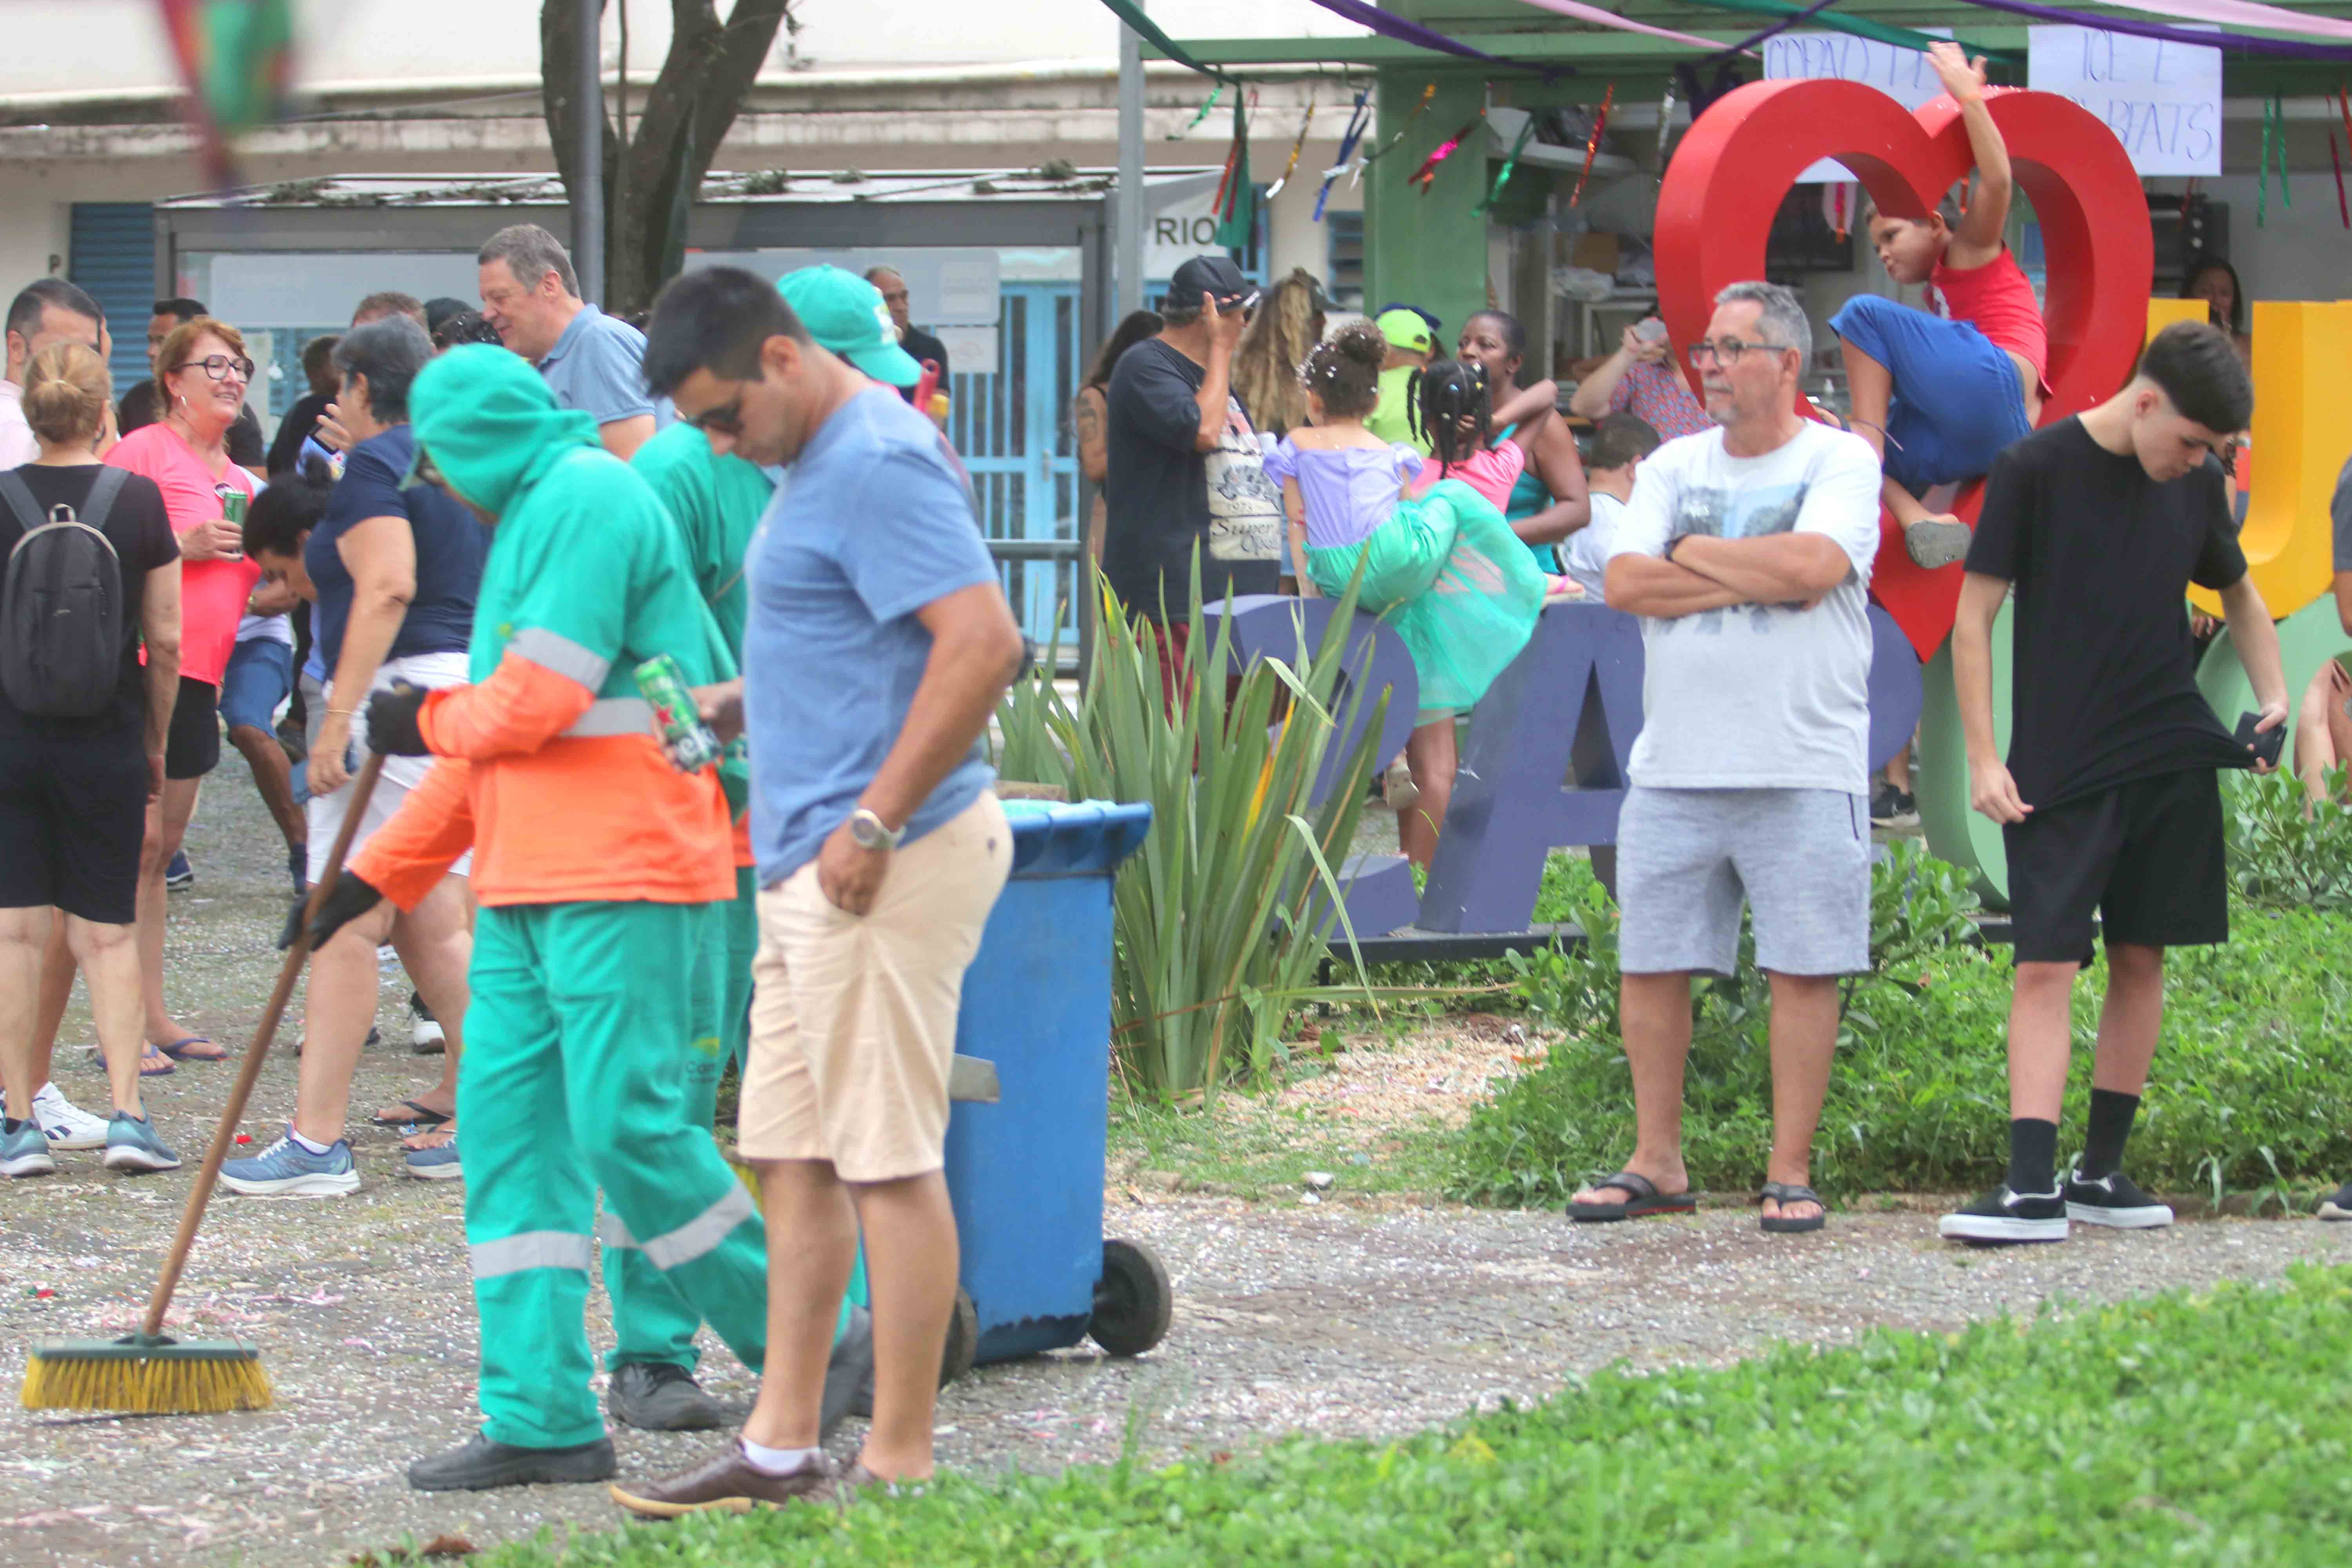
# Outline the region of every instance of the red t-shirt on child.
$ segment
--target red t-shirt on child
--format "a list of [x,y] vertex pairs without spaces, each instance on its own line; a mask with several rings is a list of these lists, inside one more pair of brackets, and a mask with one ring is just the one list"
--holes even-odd
[[1958,270],[1939,260],[1929,279],[1943,299],[1948,317],[1974,323],[1997,346],[2025,360],[2032,366],[2043,395],[2047,396],[2048,332],[2031,283],[2006,246],[1993,260],[1975,268]]

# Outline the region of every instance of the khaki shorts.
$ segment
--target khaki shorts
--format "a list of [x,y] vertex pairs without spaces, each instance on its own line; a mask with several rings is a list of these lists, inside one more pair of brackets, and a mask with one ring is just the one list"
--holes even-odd
[[750,1049],[739,1109],[739,1149],[749,1160],[825,1160],[845,1181],[868,1183],[916,1176],[943,1168],[950,1080],[962,980],[1011,867],[1012,834],[996,796],[985,793],[958,816],[894,852],[875,908],[863,918],[845,914],[824,899],[813,861],[757,898],[761,945],[755,962]]

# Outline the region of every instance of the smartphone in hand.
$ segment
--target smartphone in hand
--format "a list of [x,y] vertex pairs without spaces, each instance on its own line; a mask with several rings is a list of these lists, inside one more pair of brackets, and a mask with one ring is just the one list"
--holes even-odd
[[2265,732],[2256,733],[2256,727],[2263,716],[2258,710],[2242,713],[2236,729],[2235,737],[2239,743],[2249,747],[2257,758],[2270,766],[2276,767],[2282,755],[2286,731],[2284,723]]

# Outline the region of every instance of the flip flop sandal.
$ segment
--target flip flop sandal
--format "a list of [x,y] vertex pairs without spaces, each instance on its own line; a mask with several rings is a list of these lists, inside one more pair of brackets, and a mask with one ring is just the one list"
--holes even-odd
[[[158,1078],[171,1075],[176,1071],[175,1066],[152,1046],[144,1047],[141,1059],[140,1074],[141,1078]],[[103,1070],[106,1065],[103,1049],[93,1047],[90,1053],[91,1060]]]
[[1775,1234],[1798,1234],[1822,1230],[1826,1224],[1826,1207],[1813,1189],[1805,1184],[1768,1182],[1761,1188],[1759,1201],[1769,1199],[1785,1208],[1792,1204],[1811,1203],[1822,1208],[1823,1213],[1804,1218],[1790,1218],[1780,1216],[1759,1216],[1759,1226],[1764,1232]]
[[2352,1220],[2352,1181],[2348,1181],[2329,1198],[2323,1200],[2318,1206],[2316,1213],[2318,1219],[2331,1221]]
[[418,1127],[436,1127],[453,1120],[453,1115],[430,1109],[413,1100],[404,1100],[397,1103],[396,1110],[403,1107],[415,1114],[384,1116],[381,1114],[371,1119],[375,1126],[390,1128]]
[[1625,1202],[1614,1204],[1581,1204],[1571,1201],[1567,1206],[1568,1215],[1576,1223],[1612,1223],[1656,1215],[1696,1212],[1696,1199],[1689,1194],[1662,1194],[1650,1180],[1632,1171],[1622,1171],[1595,1186],[1594,1191],[1617,1188],[1629,1194]]
[[184,1037],[173,1042],[152,1047],[174,1061],[207,1063],[225,1061],[228,1058],[226,1050],[215,1056],[194,1052],[189,1048],[196,1045],[211,1045],[215,1043],[205,1037]]

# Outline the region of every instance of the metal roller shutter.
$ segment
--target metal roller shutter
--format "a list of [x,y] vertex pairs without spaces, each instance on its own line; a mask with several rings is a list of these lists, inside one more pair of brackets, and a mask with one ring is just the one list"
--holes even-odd
[[71,207],[68,277],[95,298],[107,316],[113,351],[110,369],[118,389],[150,374],[146,357],[146,329],[155,297],[155,238],[152,205],[145,203],[74,203]]

